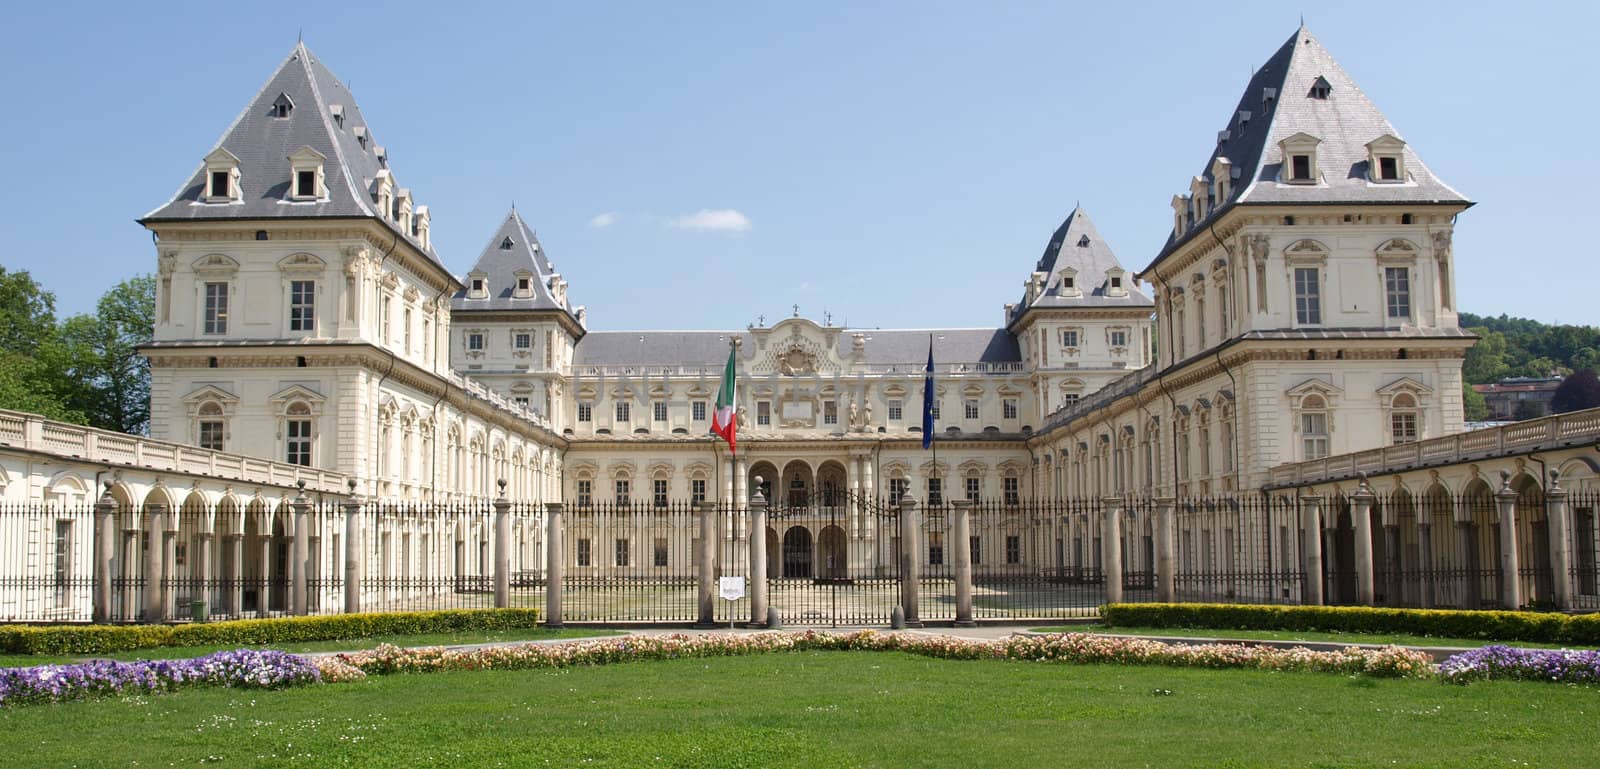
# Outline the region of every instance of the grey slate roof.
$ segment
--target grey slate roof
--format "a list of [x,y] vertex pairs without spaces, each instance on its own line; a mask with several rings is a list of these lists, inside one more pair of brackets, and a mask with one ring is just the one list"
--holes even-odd
[[[1256,71],[1223,128],[1227,138],[1218,142],[1198,175],[1209,181],[1215,159],[1225,156],[1235,169],[1228,200],[1218,201],[1206,218],[1189,227],[1183,236],[1171,237],[1146,272],[1210,221],[1236,204],[1404,203],[1470,203],[1464,196],[1434,175],[1408,143],[1403,151],[1408,180],[1404,183],[1369,183],[1367,143],[1386,134],[1404,139],[1322,45],[1303,25]],[[1320,184],[1282,184],[1278,182],[1284,158],[1279,142],[1301,131],[1320,140],[1316,150]],[[1311,92],[1320,77],[1332,88],[1325,99],[1312,98]]]
[[[753,337],[748,331],[589,331],[575,347],[573,365],[704,366],[719,367],[726,362],[730,333],[741,338],[744,359],[753,358],[756,347]],[[934,350],[936,363],[940,365],[963,363],[1007,363],[1021,361],[1020,351],[1015,336],[1002,329],[953,329],[887,330],[845,329],[840,335],[839,356],[849,358],[853,332],[866,334],[866,363],[877,365],[905,364],[920,367],[927,360],[929,333],[935,335]]]
[[[574,315],[570,296],[564,305],[551,292],[549,281],[556,271],[534,232],[526,224],[514,207],[485,246],[471,272],[485,273],[488,297],[484,299],[468,299],[465,287],[452,298],[452,310],[555,310]],[[518,277],[516,273],[523,270],[531,273],[531,295],[527,297],[514,297]],[[470,286],[470,279],[464,284]]]
[[[1131,273],[1125,277],[1128,296],[1108,296],[1107,270],[1123,267],[1087,215],[1078,205],[1054,232],[1034,269],[1047,275],[1046,290],[1030,304],[1024,301],[1018,303],[1007,323],[1011,325],[1031,308],[1153,307],[1153,300],[1133,286]],[[1076,284],[1082,293],[1078,296],[1063,296],[1058,293],[1056,273],[1068,266],[1076,270]]]
[[[239,158],[241,203],[202,203],[206,179],[203,161],[169,201],[147,214],[142,221],[241,219],[283,219],[329,217],[374,217],[419,246],[412,232],[403,232],[387,213],[376,210],[374,179],[387,167],[387,159],[378,157],[379,145],[350,92],[303,43],[299,42],[216,144]],[[288,156],[303,147],[312,148],[326,157],[324,168],[327,199],[314,202],[290,202],[291,167]],[[271,107],[283,95],[294,105],[287,118],[274,118]]]

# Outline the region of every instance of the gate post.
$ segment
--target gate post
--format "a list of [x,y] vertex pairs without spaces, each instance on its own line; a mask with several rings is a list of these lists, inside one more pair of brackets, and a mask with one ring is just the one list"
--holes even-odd
[[1169,603],[1175,601],[1175,560],[1174,499],[1170,497],[1163,497],[1155,500],[1155,537],[1157,584],[1156,582],[1157,601]]
[[951,502],[954,512],[954,523],[953,542],[949,546],[955,549],[955,586],[956,608],[955,625],[959,627],[968,627],[976,625],[973,618],[973,567],[971,559],[970,513],[973,503],[965,499],[958,499]]
[[921,528],[915,500],[907,496],[900,499],[900,545],[899,552],[902,604],[906,628],[922,628],[918,612],[920,593],[920,555],[921,547],[920,536]]
[[1354,532],[1354,561],[1357,583],[1357,603],[1364,606],[1374,606],[1375,600],[1371,512],[1376,496],[1370,489],[1364,472],[1360,477],[1359,488],[1350,498]]
[[93,622],[102,624],[112,621],[112,569],[114,556],[115,520],[117,505],[110,493],[111,485],[108,481],[102,495],[95,504],[94,577]]
[[[362,559],[363,552],[361,510],[360,502],[355,496],[356,481],[352,479],[348,481],[349,497],[342,505],[345,517],[344,562],[344,612],[353,614],[361,612],[361,592],[363,576]],[[235,606],[234,610],[239,612],[239,607]]]
[[496,608],[508,608],[510,587],[510,512],[511,502],[505,497],[506,479],[497,479],[499,495],[493,504],[494,510],[493,530],[495,540],[493,549],[494,565],[494,600]]
[[546,627],[558,628],[563,626],[562,594],[564,579],[564,563],[563,503],[553,502],[545,504],[547,529],[546,536]]
[[1103,576],[1107,603],[1120,603],[1123,599],[1123,576],[1121,526],[1122,499],[1118,497],[1108,497],[1103,499],[1102,554]]
[[1299,497],[1301,509],[1302,546],[1304,551],[1304,574],[1302,582],[1302,602],[1307,605],[1321,605],[1325,603],[1324,588],[1324,571],[1322,545],[1321,507],[1323,502],[1323,496],[1311,494],[1304,494]]
[[766,538],[767,520],[767,501],[760,490],[764,479],[757,475],[754,479],[755,490],[749,501],[750,519],[750,530],[748,534],[749,548],[751,626],[764,626],[768,619],[768,598]]
[[1518,494],[1509,486],[1510,472],[1501,470],[1502,485],[1495,495],[1499,516],[1499,531],[1501,543],[1502,610],[1517,611],[1521,607],[1520,568],[1516,522],[1516,505]]
[[308,516],[310,503],[304,492],[305,481],[297,482],[298,493],[291,504],[293,515],[292,521],[294,530],[290,538],[291,555],[290,560],[291,582],[290,609],[293,615],[306,615],[308,608],[307,563],[309,556]]
[[699,505],[700,541],[700,566],[698,576],[698,611],[697,628],[710,628],[715,626],[714,610],[716,593],[716,551],[718,540],[718,534],[716,516],[717,506],[711,501],[702,501]]
[[1557,609],[1566,610],[1570,608],[1573,588],[1571,568],[1570,513],[1567,503],[1568,492],[1559,486],[1559,473],[1551,469],[1549,486],[1545,494],[1547,520],[1551,550],[1550,558],[1553,575],[1554,599]]

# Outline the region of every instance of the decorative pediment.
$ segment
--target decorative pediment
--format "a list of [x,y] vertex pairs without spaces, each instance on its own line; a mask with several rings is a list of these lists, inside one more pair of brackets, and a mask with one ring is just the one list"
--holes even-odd
[[212,253],[199,258],[192,263],[192,268],[195,273],[205,275],[230,275],[236,274],[240,266],[239,262],[231,257],[218,253]]
[[1331,251],[1326,245],[1314,239],[1305,238],[1293,242],[1283,250],[1284,257],[1292,262],[1324,262]]
[[278,268],[284,272],[315,274],[324,271],[327,266],[326,261],[315,255],[307,253],[296,253],[285,257],[277,263]]
[[1343,391],[1339,388],[1324,380],[1312,377],[1285,391],[1293,408],[1301,408],[1308,396],[1315,395],[1321,397],[1328,407],[1332,407]]
[[1397,153],[1403,150],[1406,145],[1404,141],[1390,134],[1384,134],[1368,142],[1365,146],[1374,153],[1384,154],[1389,153]]
[[1402,377],[1377,389],[1376,393],[1384,407],[1392,407],[1397,396],[1404,394],[1409,395],[1417,406],[1424,405],[1426,399],[1432,396],[1434,392],[1432,388],[1410,377]]
[[631,479],[637,470],[631,462],[612,462],[607,469],[608,475],[615,480],[624,480]]
[[931,460],[921,464],[918,469],[921,477],[926,478],[939,477],[941,478],[949,476],[949,463],[941,461],[936,463]]
[[988,469],[986,463],[976,459],[970,459],[958,465],[958,469],[962,476],[982,475],[986,473]]
[[1375,252],[1379,261],[1394,260],[1413,261],[1422,253],[1419,246],[1405,239],[1395,238],[1384,242]]
[[592,480],[599,472],[599,466],[595,462],[586,459],[574,462],[571,466],[571,470],[576,478],[586,480]]
[[204,385],[184,396],[183,401],[192,407],[206,401],[217,402],[223,405],[226,410],[238,403],[238,397],[216,385]]
[[648,467],[648,473],[652,479],[667,479],[671,477],[675,468],[670,462],[660,461],[652,462]]
[[280,413],[285,405],[292,402],[304,402],[310,405],[314,411],[319,411],[325,400],[324,396],[304,385],[298,384],[293,384],[276,392],[268,398]]
[[326,160],[326,156],[310,146],[303,146],[289,155],[287,158],[296,164],[320,164]]
[[685,472],[689,478],[694,479],[705,480],[714,472],[714,468],[711,464],[701,461],[696,461],[686,465]]

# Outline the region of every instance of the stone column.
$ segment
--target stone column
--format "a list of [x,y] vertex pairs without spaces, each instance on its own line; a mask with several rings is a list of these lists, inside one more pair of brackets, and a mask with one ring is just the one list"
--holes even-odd
[[1376,497],[1369,488],[1366,477],[1362,474],[1358,489],[1351,497],[1351,513],[1354,530],[1354,563],[1356,571],[1357,593],[1357,600],[1360,605],[1373,606],[1375,601],[1374,572],[1371,518],[1371,511]]
[[768,613],[766,531],[767,501],[760,491],[761,477],[756,477],[757,486],[749,502],[749,518],[748,541],[750,580],[750,625],[755,626],[765,626]]
[[506,479],[498,479],[499,496],[493,504],[494,509],[493,532],[494,538],[493,549],[494,569],[493,580],[495,608],[509,608],[511,559],[510,554],[511,537],[510,514],[511,502],[505,497]]
[[547,529],[546,534],[546,615],[545,626],[550,627],[563,627],[563,615],[562,597],[565,569],[563,503],[553,502],[545,504]]
[[1520,569],[1516,523],[1516,505],[1518,494],[1509,486],[1510,472],[1501,470],[1502,485],[1495,495],[1499,518],[1499,529],[1501,549],[1501,575],[1502,579],[1501,596],[1502,609],[1513,611],[1521,609]]
[[300,480],[298,494],[291,504],[293,512],[293,531],[290,542],[291,554],[289,559],[291,576],[290,610],[295,615],[305,615],[308,611],[308,591],[307,571],[309,551],[308,521],[311,503],[304,493],[305,482]]
[[729,456],[725,465],[724,481],[721,499],[727,502],[731,502],[737,499],[735,495],[735,479],[737,470],[735,456]]
[[1304,575],[1302,582],[1302,602],[1307,605],[1321,605],[1325,603],[1322,527],[1322,512],[1323,496],[1307,494],[1299,497],[1300,501]]
[[1156,599],[1161,602],[1172,602],[1176,600],[1175,586],[1175,567],[1176,563],[1174,519],[1174,499],[1167,497],[1155,499],[1154,534],[1156,583]]
[[112,570],[115,554],[116,522],[117,505],[109,491],[110,483],[95,505],[94,572],[93,620],[97,625],[112,622],[113,595],[112,590]]
[[906,628],[922,628],[918,610],[920,599],[921,523],[915,500],[908,495],[900,499],[900,551],[899,556],[902,593],[902,603]]
[[696,627],[706,628],[715,627],[714,607],[717,594],[716,585],[716,556],[718,540],[717,506],[709,502],[701,502],[698,510],[700,529],[700,561],[698,577],[698,614]]
[[865,502],[863,498],[862,475],[865,458],[860,456],[849,457],[850,463],[850,483],[849,528],[848,535],[851,540],[859,539],[862,535]]
[[160,556],[162,563],[161,571],[164,576],[160,588],[161,616],[164,621],[170,621],[174,618],[175,600],[175,589],[178,576],[176,566],[176,551],[180,522],[180,512],[169,508],[165,517],[166,528],[161,537],[162,545]]
[[213,614],[216,608],[215,603],[213,569],[213,551],[216,545],[215,533],[209,531],[198,532],[198,552],[194,555],[196,567],[194,571],[198,574],[196,599],[204,604],[206,616]]
[[138,575],[136,564],[139,564],[140,545],[138,528],[122,529],[122,566],[120,576],[125,581],[122,588],[120,620],[131,621],[140,619],[142,615],[142,596],[134,577]]
[[1123,599],[1123,573],[1121,539],[1121,525],[1122,499],[1118,497],[1108,497],[1102,499],[1103,513],[1101,537],[1102,559],[1105,593],[1107,603],[1120,603]]
[[360,503],[353,495],[355,480],[350,480],[352,496],[341,505],[345,516],[344,549],[344,612],[349,613],[359,613],[361,609],[361,602],[363,575],[363,529]]
[[226,579],[229,592],[229,616],[236,617],[240,616],[243,611],[242,603],[243,587],[242,569],[244,552],[243,547],[244,533],[231,533],[226,536],[225,546],[230,548],[231,556],[230,570]]
[[149,506],[146,527],[146,549],[143,567],[144,577],[142,619],[147,622],[160,622],[166,619],[162,598],[165,525],[165,507],[159,504]]
[[973,568],[971,558],[971,531],[970,518],[972,503],[962,497],[951,502],[954,518],[952,542],[946,546],[954,548],[955,562],[955,587],[956,609],[955,625],[962,627],[974,626],[973,611]]
[[1556,608],[1566,610],[1571,608],[1574,589],[1571,570],[1571,518],[1567,500],[1568,492],[1560,487],[1558,472],[1551,470],[1549,488],[1545,491],[1546,515],[1551,552],[1550,557]]
[[1325,563],[1325,599],[1327,604],[1336,604],[1345,600],[1340,583],[1341,576],[1337,532],[1337,523],[1338,511],[1336,510],[1323,518],[1322,545],[1322,556]]

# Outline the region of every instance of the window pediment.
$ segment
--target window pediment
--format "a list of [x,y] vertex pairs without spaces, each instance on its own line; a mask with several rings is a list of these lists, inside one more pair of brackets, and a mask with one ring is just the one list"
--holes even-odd
[[281,413],[286,405],[292,402],[305,402],[311,406],[314,413],[319,412],[325,400],[324,396],[306,386],[298,384],[293,384],[275,393],[269,397],[269,402],[273,404],[276,411]]
[[1414,262],[1421,253],[1420,246],[1401,238],[1393,238],[1384,243],[1375,251],[1377,258],[1381,261],[1396,262],[1394,261]]
[[1290,398],[1291,406],[1296,409],[1308,407],[1308,398],[1315,396],[1326,407],[1331,408],[1343,391],[1325,380],[1317,378],[1310,378],[1286,391],[1286,395]]
[[326,261],[315,255],[307,253],[296,253],[288,256],[280,260],[277,265],[280,270],[287,273],[293,272],[314,274],[324,271],[327,266]]
[[1330,251],[1326,245],[1314,239],[1301,239],[1293,242],[1282,251],[1285,259],[1291,263],[1304,264],[1321,264],[1325,263]]
[[214,253],[200,257],[192,263],[192,268],[195,273],[208,276],[231,276],[237,273],[240,266],[238,261],[226,255]]

